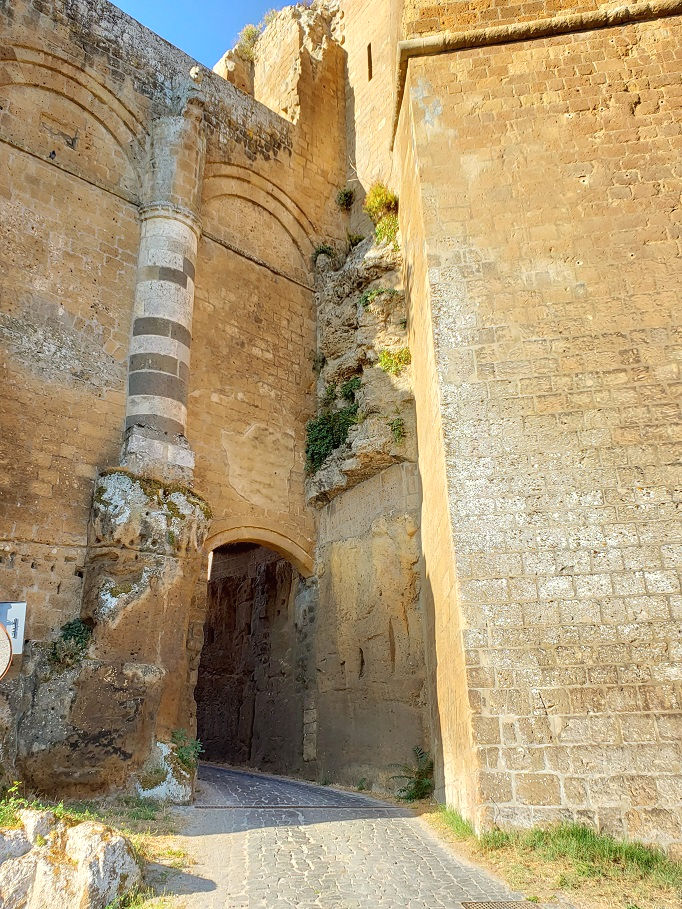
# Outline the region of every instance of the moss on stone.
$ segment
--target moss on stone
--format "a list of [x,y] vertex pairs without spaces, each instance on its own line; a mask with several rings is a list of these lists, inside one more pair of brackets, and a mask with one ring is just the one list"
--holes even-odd
[[[165,483],[154,478],[138,475],[123,468],[110,468],[101,472],[100,478],[119,475],[128,478],[139,486],[150,501],[155,501],[174,518],[182,520],[185,516],[175,502],[170,501],[170,496],[176,493],[181,494],[193,506],[199,508],[208,522],[212,519],[213,513],[209,504],[187,486],[175,482]],[[94,497],[96,504],[108,504],[105,495],[106,491],[98,481]]]

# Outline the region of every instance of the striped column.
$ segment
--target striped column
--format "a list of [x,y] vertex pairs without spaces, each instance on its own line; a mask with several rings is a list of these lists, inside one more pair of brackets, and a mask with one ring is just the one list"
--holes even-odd
[[194,456],[185,438],[196,254],[200,230],[199,222],[192,214],[169,203],[155,203],[142,207],[140,214],[142,224],[129,363],[124,464],[137,472],[154,472],[189,480],[194,464]]

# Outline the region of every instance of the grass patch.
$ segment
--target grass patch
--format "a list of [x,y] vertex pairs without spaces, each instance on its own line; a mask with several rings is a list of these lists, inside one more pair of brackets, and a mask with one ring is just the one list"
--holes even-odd
[[375,182],[370,188],[366,196],[363,208],[374,224],[376,226],[382,219],[391,214],[397,214],[399,205],[399,201],[397,195],[380,182]]
[[379,244],[386,243],[390,243],[395,251],[399,251],[399,245],[397,240],[399,229],[399,222],[397,214],[388,214],[378,222],[375,228],[375,238]]
[[258,25],[248,24],[243,27],[238,36],[235,52],[244,60],[252,62],[255,60],[255,56],[256,46],[261,33],[261,29]]
[[347,233],[347,238],[348,242],[349,250],[352,250],[365,240],[364,235],[348,232]]
[[494,829],[477,836],[471,824],[455,811],[441,807],[428,817],[449,838],[462,845],[473,860],[488,866],[504,876],[514,888],[531,891],[530,901],[550,901],[559,892],[566,892],[589,900],[581,905],[602,909],[635,909],[644,906],[659,909],[679,907],[682,896],[682,863],[670,860],[661,850],[640,843],[623,841],[576,823],[563,823],[550,828],[510,832]]

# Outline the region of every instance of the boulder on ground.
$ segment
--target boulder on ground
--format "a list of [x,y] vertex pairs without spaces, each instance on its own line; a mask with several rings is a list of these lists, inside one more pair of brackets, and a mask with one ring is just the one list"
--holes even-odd
[[104,825],[90,821],[71,826],[58,821],[52,812],[27,810],[18,813],[24,829],[0,832],[0,909],[103,909],[135,888],[141,882],[141,873],[131,845],[126,838]]

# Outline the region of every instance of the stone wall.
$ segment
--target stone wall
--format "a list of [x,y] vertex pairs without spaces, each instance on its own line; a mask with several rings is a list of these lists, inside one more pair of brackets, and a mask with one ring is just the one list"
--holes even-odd
[[445,31],[456,33],[526,22],[551,19],[555,16],[608,11],[624,6],[617,0],[538,0],[519,0],[513,3],[506,0],[452,0],[448,2],[434,3],[429,0],[404,0],[403,21],[403,32],[406,37],[429,35]]
[[[2,213],[0,324],[3,380],[0,392],[2,549],[0,579],[3,599],[28,601],[27,639],[39,643],[56,639],[63,624],[88,612],[81,584],[88,559],[87,532],[97,471],[124,463],[135,473],[192,478],[215,510],[209,549],[226,534],[272,536],[302,564],[312,562],[314,522],[305,505],[303,474],[304,424],[312,411],[314,326],[310,272],[312,251],[318,236],[340,242],[345,232],[333,203],[334,187],[345,179],[343,84],[324,70],[307,74],[306,107],[314,111],[316,92],[324,90],[325,103],[303,128],[292,125],[106,3],[22,2],[0,4],[3,38],[0,72],[0,206]],[[167,671],[180,681],[173,697],[191,726],[191,690],[197,675],[193,645],[200,638],[202,603],[188,592]],[[11,699],[30,689],[28,674],[38,671],[28,649],[23,674],[20,659],[2,688]],[[166,736],[178,717],[167,717],[158,728]],[[16,753],[15,729],[8,732],[7,753]],[[161,628],[161,617],[150,615],[151,628]],[[196,584],[188,571],[188,591]]]
[[[427,510],[446,480],[462,634],[449,639],[437,619],[452,610],[447,588],[436,595],[436,647],[455,655],[448,690],[461,684],[460,647],[467,665],[471,726],[456,723],[442,739],[448,800],[466,806],[454,768],[473,750],[478,767],[477,822],[527,825],[568,817],[586,820],[614,833],[667,843],[679,842],[682,818],[680,779],[679,527],[674,518],[675,450],[678,442],[674,307],[679,294],[680,90],[671,61],[680,57],[682,29],[679,18],[410,60],[399,152],[404,160],[402,213],[411,306],[410,323],[416,358],[420,462]],[[444,460],[431,464],[430,425],[435,394],[440,398]],[[439,717],[443,728],[449,712],[439,692]],[[433,572],[425,533],[426,575]],[[416,341],[426,322],[425,344]]]
[[386,0],[378,4],[372,0],[342,0],[344,49],[346,58],[346,105],[349,185],[355,190],[356,198],[352,213],[352,230],[365,234],[370,231],[370,221],[361,209],[366,191],[376,179],[393,185],[399,174],[390,151],[395,85],[396,46],[400,29],[402,0]]

